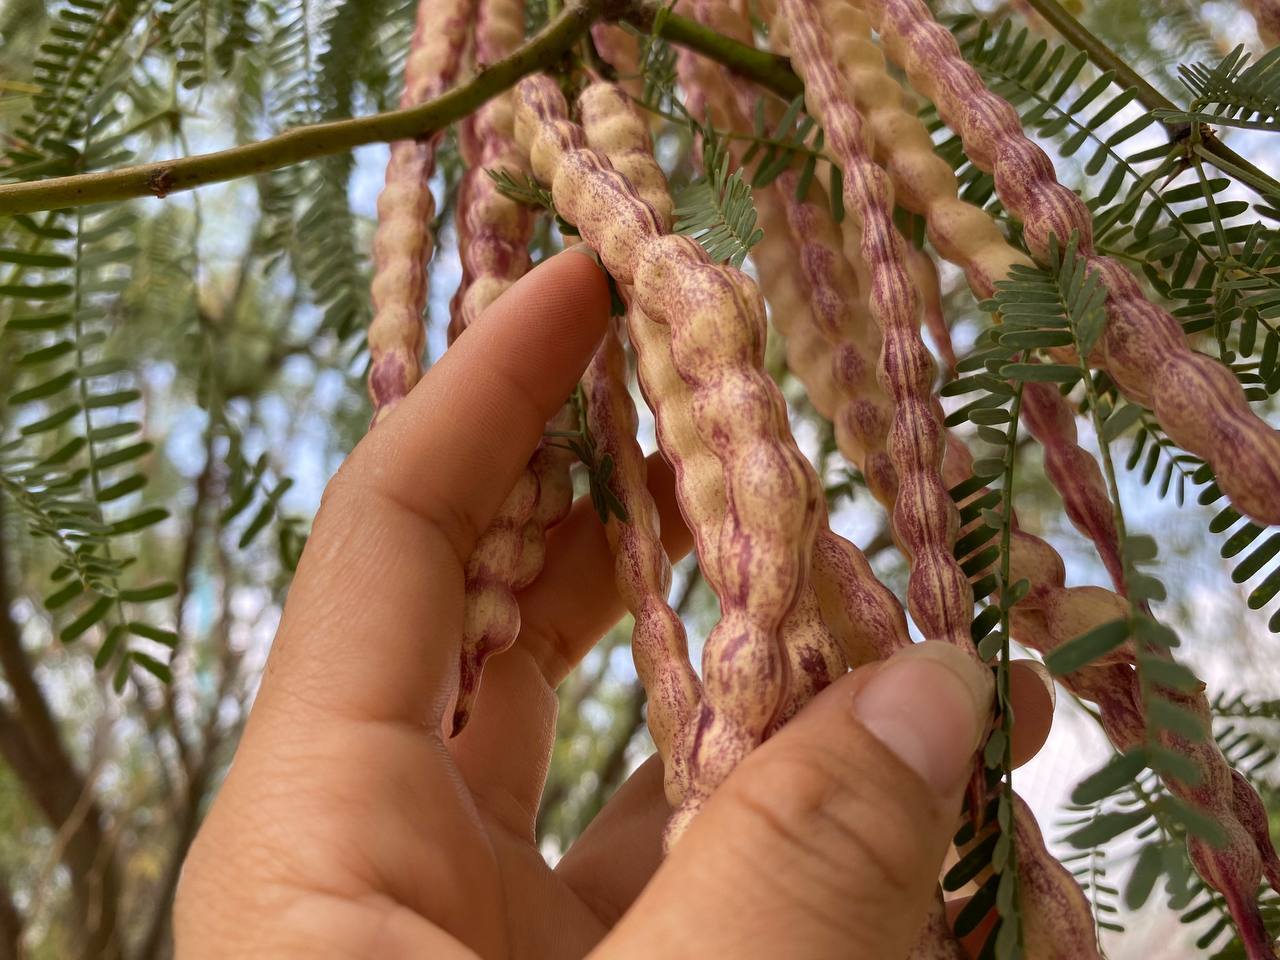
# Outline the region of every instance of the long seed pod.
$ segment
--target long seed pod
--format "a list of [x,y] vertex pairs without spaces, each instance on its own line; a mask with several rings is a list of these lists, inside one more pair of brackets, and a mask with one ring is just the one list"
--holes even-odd
[[[413,388],[420,376],[424,333],[422,318],[427,300],[427,266],[434,246],[430,229],[435,203],[428,183],[434,167],[438,134],[417,140],[392,142],[385,183],[377,203],[378,223],[373,242],[374,272],[371,291],[373,313],[368,333],[370,355],[369,390],[373,404],[375,424]],[[419,0],[416,25],[405,66],[405,85],[399,106],[412,107],[444,92],[457,77],[475,0]]]
[[608,482],[627,514],[626,522],[610,516],[605,529],[615,558],[615,578],[620,595],[634,618],[632,649],[637,672],[648,696],[648,726],[665,767],[667,800],[675,807],[681,803],[688,786],[687,751],[680,739],[688,733],[701,696],[699,680],[690,665],[684,625],[666,600],[671,584],[671,566],[660,540],[658,511],[646,484],[645,458],[635,436],[639,420],[628,390],[624,349],[616,331],[610,328],[583,378],[589,428],[601,458],[608,456],[613,468]]
[[[1202,693],[1184,694],[1161,688],[1160,695],[1199,719],[1203,730],[1194,741],[1166,729],[1160,732],[1161,745],[1193,762],[1199,777],[1193,784],[1166,775],[1165,781],[1171,792],[1213,820],[1223,834],[1218,846],[1190,833],[1187,848],[1193,865],[1201,877],[1224,897],[1249,960],[1274,960],[1276,953],[1261,916],[1256,894],[1266,863],[1268,878],[1275,884],[1276,860],[1268,831],[1257,829],[1256,812],[1259,804],[1251,787],[1229,768],[1211,733],[1209,705]],[[1143,704],[1135,673],[1125,664],[1102,667],[1092,666],[1067,677],[1068,688],[1099,705],[1103,727],[1112,743],[1121,751],[1140,744],[1148,737]]]
[[[700,517],[681,475],[680,450],[665,445],[664,452],[677,466],[678,495],[699,547],[704,574],[721,599],[722,619],[708,639],[704,661],[704,695],[691,743],[691,789],[679,821],[687,819],[744,755],[765,737],[785,705],[788,682],[780,638],[784,622],[802,599],[819,513],[820,492],[814,472],[798,451],[786,425],[781,396],[762,372],[763,306],[750,280],[734,269],[711,264],[696,242],[664,235],[665,223],[603,156],[586,147],[583,132],[569,122],[558,89],[545,78],[532,78],[519,85],[518,133],[530,144],[535,173],[550,185],[558,208],[599,251],[607,268],[623,285],[630,285],[640,318],[669,329],[671,365],[688,387],[691,419],[700,444],[712,451],[722,471],[724,514]],[[653,331],[642,328],[633,336],[644,384]],[[659,409],[673,398],[661,396]],[[659,411],[660,441],[665,432]]]
[[1046,474],[1062,498],[1068,518],[1079,531],[1092,541],[1117,590],[1125,593],[1123,564],[1112,506],[1097,459],[1078,444],[1074,410],[1053,384],[1028,381],[1022,387],[1021,420],[1041,443]]
[[948,372],[954,375],[957,359],[943,309],[941,285],[937,266],[932,257],[923,249],[909,245],[907,250],[908,268],[922,303],[924,325],[933,341],[935,348],[940,354]]
[[[476,544],[465,570],[465,609],[457,696],[451,732],[458,735],[469,721],[487,658],[508,648],[519,632],[520,617],[514,591],[529,583],[542,568],[544,530],[565,515],[571,502],[570,455],[555,445],[543,443]],[[523,171],[528,164],[514,139],[511,95],[506,93],[486,103],[461,126],[460,146],[468,168],[463,178],[457,205],[458,247],[463,270],[462,281],[454,298],[450,340],[456,339],[505,290],[529,269],[530,210],[501,194],[486,170]],[[524,0],[479,0],[476,10],[475,57],[481,65],[498,61],[517,47],[524,36]],[[571,407],[552,420],[552,429],[576,429]]]
[[940,477],[945,436],[932,391],[935,364],[919,333],[918,302],[905,267],[905,243],[892,221],[892,188],[885,173],[873,163],[866,147],[866,132],[834,64],[829,42],[809,0],[786,0],[780,5],[788,21],[795,63],[806,85],[806,99],[812,115],[821,123],[833,156],[843,169],[846,210],[860,221],[863,231],[862,253],[871,274],[871,310],[884,336],[878,374],[894,402],[894,415],[887,448],[898,475],[899,490],[893,514],[895,532],[910,554],[912,570],[908,588],[908,607],[926,637],[945,640],[977,655],[969,635],[973,596],[967,578],[951,554],[958,527],[957,511]]
[[1263,523],[1280,523],[1280,435],[1252,412],[1233,373],[1208,357],[1192,352],[1175,317],[1146,298],[1134,276],[1114,260],[1094,252],[1091,215],[1081,199],[1057,181],[1051,159],[1023,133],[1016,109],[988,89],[974,69],[963,60],[954,36],[936,21],[922,0],[857,0],[870,17],[890,55],[902,66],[914,86],[936,103],[941,117],[961,137],[967,155],[977,167],[994,174],[997,193],[1009,212],[1023,222],[1026,243],[1037,260],[1049,262],[1053,236],[1061,243],[1076,234],[1081,255],[1109,292],[1105,305],[1107,324],[1100,344],[1106,370],[1127,398],[1150,408],[1173,441],[1212,464],[1220,485],[1240,511]]
[[644,87],[640,61],[640,41],[636,35],[613,23],[596,23],[591,29],[592,40],[598,53],[614,70],[618,77],[618,84],[630,97],[641,98]]

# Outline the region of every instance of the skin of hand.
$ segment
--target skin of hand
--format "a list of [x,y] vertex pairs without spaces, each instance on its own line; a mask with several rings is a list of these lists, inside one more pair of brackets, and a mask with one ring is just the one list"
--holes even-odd
[[[533,828],[554,740],[557,685],[622,612],[604,532],[589,502],[580,502],[549,538],[545,571],[521,596],[522,632],[513,648],[489,661],[474,717],[462,736],[448,741],[442,730],[456,686],[465,559],[538,442],[545,422],[572,389],[605,329],[610,302],[605,276],[586,250],[571,250],[549,259],[515,285],[437,362],[405,401],[358,445],[325,490],[239,750],[184,866],[173,914],[178,957],[431,957],[780,957],[903,957],[919,929],[960,811],[962,789],[990,709],[991,679],[955,649],[928,643],[844,676],[738,767],[663,862],[660,837],[668,812],[656,757],[641,765],[557,865],[545,864]],[[1021,662],[1013,674],[1018,760],[1034,755],[1048,733],[1053,689],[1038,668]],[[650,485],[661,510],[664,542],[674,560],[691,549],[668,470],[657,456],[650,459]]]

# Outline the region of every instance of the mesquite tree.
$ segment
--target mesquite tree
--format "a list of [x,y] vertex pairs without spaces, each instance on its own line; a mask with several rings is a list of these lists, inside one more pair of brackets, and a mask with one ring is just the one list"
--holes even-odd
[[[227,737],[217,711],[246,682],[224,626],[214,695],[173,668],[209,652],[192,640],[203,550],[214,553],[227,609],[235,562],[268,564],[282,587],[305,539],[304,522],[284,508],[298,470],[263,448],[257,401],[292,357],[367,379],[371,430],[414,388],[430,350],[445,348],[530,267],[565,243],[589,243],[612,280],[614,320],[597,353],[469,559],[453,733],[466,726],[488,661],[519,634],[519,592],[540,575],[547,532],[567,515],[576,490],[593,501],[613,552],[638,685],[624,696],[625,738],[600,762],[600,781],[616,786],[641,707],[666,772],[670,846],[736,764],[840,674],[924,638],[956,644],[992,670],[998,695],[934,911],[912,957],[963,957],[957,938],[982,927],[991,957],[1100,958],[1100,930],[1120,930],[1102,857],[1112,843],[1134,857],[1123,899],[1138,908],[1163,877],[1170,909],[1203,928],[1202,951],[1271,959],[1280,880],[1257,736],[1212,721],[1277,713],[1274,702],[1216,696],[1179,657],[1178,583],[1161,581],[1161,549],[1120,496],[1126,469],[1161,498],[1215,506],[1208,528],[1257,610],[1280,593],[1280,448],[1272,397],[1280,387],[1280,182],[1225,142],[1280,129],[1280,52],[1212,54],[1214,20],[1189,0],[1168,13],[1168,31],[1198,49],[1167,74],[1119,53],[1054,0],[1023,0],[995,10],[917,0],[295,0],[69,0],[43,14],[15,2],[5,14],[16,52],[0,187],[0,489],[5,521],[0,626],[0,752],[58,836],[79,937],[102,956],[162,953],[167,899]],[[187,786],[163,883],[143,885],[156,911],[140,934],[119,918],[129,875],[116,864],[110,818],[66,747],[31,663],[34,642],[79,647]],[[1014,647],[1040,653],[1062,687],[1091,713],[1113,749],[1075,789],[1065,865],[1013,787],[1008,665]],[[180,481],[160,463],[150,419],[161,358],[189,383],[204,443],[185,548],[174,550],[169,505],[183,501]],[[231,283],[201,258],[204,219],[234,217],[173,195],[223,181],[245,181],[253,223]],[[1040,471],[1110,583],[1069,586],[1063,554],[1014,511]],[[665,457],[697,548],[678,602],[646,478],[646,443]],[[899,590],[842,531],[851,512],[886,517],[884,544],[907,564]],[[354,212],[355,147],[390,144],[373,223]],[[700,666],[691,661],[687,608],[702,581],[715,597]],[[5,945],[23,939],[23,895],[0,889]],[[1262,51],[1280,33],[1280,4],[1250,0]],[[241,340],[249,300],[285,317]],[[567,738],[599,675],[565,693]],[[941,901],[964,887],[972,898],[950,922]],[[273,538],[270,561],[246,551]]]

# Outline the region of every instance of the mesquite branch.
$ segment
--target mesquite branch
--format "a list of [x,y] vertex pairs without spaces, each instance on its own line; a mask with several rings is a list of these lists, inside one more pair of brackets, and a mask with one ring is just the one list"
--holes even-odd
[[[606,0],[571,0],[550,24],[507,58],[480,71],[472,79],[420,105],[357,118],[296,127],[271,138],[206,154],[44,180],[0,185],[0,216],[75,207],[145,197],[160,197],[205,185],[263,173],[320,157],[343,153],[365,144],[422,138],[466,117],[529,74],[546,69],[564,57],[605,13]],[[661,26],[660,34],[674,43],[686,45],[789,97],[800,91],[799,81],[783,59],[738,43],[673,14]],[[643,0],[614,12],[639,25],[649,26],[657,9],[653,3]]]

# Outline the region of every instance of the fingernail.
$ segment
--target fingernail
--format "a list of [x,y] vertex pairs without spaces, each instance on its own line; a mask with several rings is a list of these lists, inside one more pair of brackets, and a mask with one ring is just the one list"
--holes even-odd
[[856,717],[875,737],[941,795],[949,795],[972,768],[973,755],[988,725],[994,691],[993,675],[974,658],[958,648],[937,640],[907,647],[889,659],[857,694],[852,707]]

